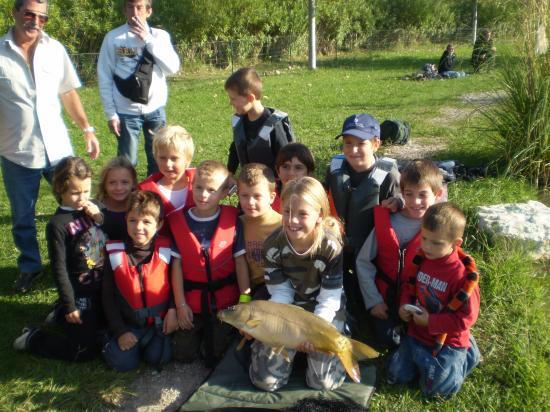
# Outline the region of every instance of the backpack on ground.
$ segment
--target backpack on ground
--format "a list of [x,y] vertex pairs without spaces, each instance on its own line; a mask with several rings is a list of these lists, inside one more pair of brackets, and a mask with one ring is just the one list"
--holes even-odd
[[388,119],[381,123],[380,128],[381,139],[382,143],[393,144],[405,145],[408,141],[410,136],[411,130],[411,126],[408,122],[396,119]]

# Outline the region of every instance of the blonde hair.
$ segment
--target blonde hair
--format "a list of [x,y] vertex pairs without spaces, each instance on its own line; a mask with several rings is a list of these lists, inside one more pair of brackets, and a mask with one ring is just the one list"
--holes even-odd
[[465,216],[461,209],[452,203],[448,202],[444,202],[442,203],[434,204],[427,210],[422,220],[422,228],[432,232],[440,233],[443,238],[448,241],[452,241],[463,237],[466,221]]
[[230,75],[225,84],[225,90],[232,90],[242,96],[246,96],[250,94],[253,94],[257,100],[261,100],[262,96],[262,82],[258,74],[254,68],[245,67],[239,69]]
[[194,146],[193,139],[189,132],[184,128],[178,125],[168,125],[163,127],[156,132],[153,139],[153,152],[155,159],[157,156],[159,151],[163,148],[171,149],[183,155],[188,164],[191,163],[194,153]]
[[124,156],[117,156],[109,161],[103,168],[101,171],[96,196],[98,200],[103,201],[108,197],[106,190],[107,177],[112,170],[119,169],[123,169],[127,170],[130,174],[132,179],[132,189],[134,190],[137,186],[137,174],[135,169],[129,160]]
[[200,163],[196,170],[194,178],[194,182],[198,178],[205,180],[209,180],[213,178],[217,173],[225,177],[225,179],[222,188],[225,189],[228,187],[228,182],[229,172],[226,166],[221,163],[221,162],[213,160],[207,160]]
[[241,172],[238,179],[238,184],[244,184],[248,186],[254,186],[263,183],[267,184],[270,192],[274,192],[276,185],[275,177],[273,171],[267,166],[263,164],[257,163],[249,163],[242,167]]
[[443,188],[443,176],[441,171],[433,161],[425,159],[417,159],[409,162],[401,172],[400,177],[400,187],[402,192],[409,186],[418,186],[425,185],[429,186],[433,193],[436,194]]
[[289,202],[292,196],[297,196],[319,212],[321,220],[321,224],[316,227],[314,237],[314,241],[310,250],[310,254],[316,253],[320,246],[324,236],[323,229],[328,230],[337,239],[340,244],[342,243],[342,227],[340,222],[330,215],[330,210],[329,201],[325,190],[321,183],[312,177],[307,176],[291,181],[287,183],[281,195],[281,203],[283,206]]

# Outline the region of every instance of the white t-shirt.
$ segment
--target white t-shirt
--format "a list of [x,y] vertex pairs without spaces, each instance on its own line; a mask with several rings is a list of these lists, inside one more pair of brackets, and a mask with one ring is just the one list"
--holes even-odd
[[13,28],[0,39],[0,155],[17,164],[27,168],[38,169],[46,166],[46,159],[53,163],[73,154],[71,143],[62,115],[60,96],[82,85],[64,47],[57,41],[51,38],[44,31],[37,44],[33,59],[34,77],[13,37]]
[[187,199],[188,192],[188,188],[177,190],[170,190],[163,186],[158,183],[158,188],[165,198],[168,199],[173,206],[176,210],[180,209],[184,207]]

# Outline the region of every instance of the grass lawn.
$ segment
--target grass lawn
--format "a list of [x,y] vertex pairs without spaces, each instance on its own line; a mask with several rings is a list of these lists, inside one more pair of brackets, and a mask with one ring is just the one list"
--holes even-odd
[[[470,165],[482,164],[494,158],[492,140],[481,129],[483,119],[474,112],[474,106],[460,98],[466,94],[498,89],[498,77],[495,72],[460,79],[422,82],[402,81],[398,78],[417,70],[426,62],[437,62],[445,46],[420,46],[415,48],[341,56],[336,60],[320,60],[317,71],[311,72],[298,64],[281,74],[264,77],[264,103],[289,113],[298,138],[313,150],[322,177],[327,160],[339,150],[339,142],[333,138],[339,133],[344,118],[353,113],[368,112],[381,121],[388,118],[406,119],[413,125],[412,142],[427,146],[442,147],[433,157],[440,159],[455,159]],[[371,405],[374,410],[489,410],[543,410],[549,408],[548,328],[546,294],[548,265],[531,262],[516,244],[493,241],[475,229],[475,206],[541,198],[536,190],[522,181],[494,177],[472,182],[458,182],[450,186],[450,199],[465,209],[470,220],[464,247],[476,257],[481,274],[482,305],[480,319],[473,330],[485,361],[467,380],[461,392],[449,401],[425,400],[415,387],[388,387],[381,379]],[[11,295],[11,287],[17,273],[15,262],[17,252],[12,242],[9,207],[4,190],[0,192],[0,303],[4,316],[4,330],[0,337],[0,410],[72,410],[113,408],[137,373],[117,374],[107,369],[100,360],[86,364],[76,365],[41,359],[12,351],[12,343],[25,324],[40,324],[57,296],[50,273],[36,284],[32,292],[24,296]],[[194,163],[209,159],[226,160],[231,133],[230,124],[231,111],[223,87],[225,73],[214,79],[186,79],[171,83],[167,115],[169,123],[183,124],[194,136],[196,148]],[[116,152],[115,138],[108,134],[96,86],[80,90],[91,123],[97,127],[103,150],[102,158],[93,164],[94,173]],[[37,209],[37,220],[42,254],[47,265],[44,227],[57,206],[48,185],[44,183]],[[83,155],[83,147],[78,128],[72,127],[76,152]],[[138,171],[142,179],[145,173],[145,157],[142,152]],[[458,56],[468,56],[472,48],[458,45]],[[450,108],[464,114],[457,117],[448,116]],[[464,61],[462,70],[470,71],[468,64]]]

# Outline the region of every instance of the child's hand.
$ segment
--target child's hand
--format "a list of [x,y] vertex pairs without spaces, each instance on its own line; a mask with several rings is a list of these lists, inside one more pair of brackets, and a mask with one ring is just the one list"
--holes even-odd
[[403,202],[400,198],[392,197],[382,201],[380,205],[385,208],[389,209],[391,213],[393,213],[397,212],[403,208]]
[[298,351],[306,353],[310,353],[315,352],[315,348],[314,345],[307,341],[306,341],[302,343],[295,349]]
[[421,306],[419,307],[422,311],[423,312],[420,314],[413,313],[413,319],[416,325],[423,326],[427,327],[428,325],[429,318],[429,314],[427,310],[423,307]]
[[371,308],[370,313],[373,317],[384,320],[388,319],[388,307],[386,303],[383,302],[376,305]]
[[65,315],[65,318],[68,323],[75,324],[81,324],[83,323],[80,317],[80,311],[78,310],[76,310],[72,312]]
[[84,212],[93,219],[96,223],[101,224],[103,223],[103,215],[97,205],[90,201],[88,201],[83,207]]
[[138,340],[135,335],[131,332],[127,332],[123,334],[117,339],[120,349],[124,351],[128,350],[135,346],[138,342]]
[[177,308],[177,321],[180,328],[186,330],[190,330],[194,327],[193,322],[193,313],[191,309],[187,304],[182,304],[184,305]]
[[398,312],[400,318],[405,322],[409,322],[413,317],[412,313],[409,311],[405,309],[405,305],[401,305]]
[[176,330],[177,330],[178,326],[177,316],[176,311],[173,307],[167,311],[167,312],[163,322],[163,333],[166,335],[170,334]]

